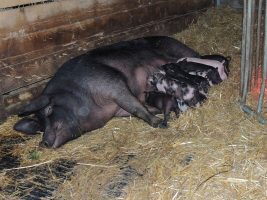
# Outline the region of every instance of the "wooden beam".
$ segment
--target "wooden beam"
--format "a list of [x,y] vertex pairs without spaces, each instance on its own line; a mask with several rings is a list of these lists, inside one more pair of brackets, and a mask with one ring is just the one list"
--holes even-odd
[[[86,52],[91,49],[124,40],[127,40],[150,35],[169,35],[180,31],[192,23],[202,11],[211,5],[211,1],[205,0],[193,1],[180,0],[182,1],[163,0],[165,1],[154,0],[150,6],[147,0],[140,1],[144,6],[133,8],[137,1],[129,5],[120,5],[126,9],[117,12],[106,10],[107,6],[102,10],[98,6],[98,10],[95,14],[88,12],[74,13],[70,13],[72,21],[67,23],[65,18],[50,18],[46,21],[43,20],[36,22],[36,27],[40,27],[40,30],[28,26],[27,36],[6,38],[0,42],[0,52],[1,56],[0,61],[0,118],[5,118],[10,115],[18,112],[24,104],[28,102],[33,98],[39,95],[45,84],[63,63],[71,58]],[[117,1],[113,1],[118,3],[112,8],[116,8],[123,0]]]

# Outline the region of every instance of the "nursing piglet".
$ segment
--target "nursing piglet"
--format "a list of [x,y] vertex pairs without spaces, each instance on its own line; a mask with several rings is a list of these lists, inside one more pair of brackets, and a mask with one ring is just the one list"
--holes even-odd
[[180,108],[179,110],[178,105],[175,97],[171,95],[164,93],[155,91],[151,91],[149,92],[145,92],[145,101],[148,105],[156,108],[160,110],[164,115],[164,119],[162,123],[161,122],[161,127],[167,127],[167,121],[169,120],[171,111],[175,112],[176,116],[178,117],[180,113]]
[[190,82],[196,86],[201,93],[206,95],[210,86],[210,85],[207,79],[201,76],[193,75],[190,74],[182,70],[179,64],[175,63],[168,63],[170,64],[166,64],[161,67],[166,73],[166,75],[172,78],[180,80],[182,79],[189,82],[190,84]]
[[177,63],[177,68],[184,71],[189,74],[194,75],[200,76],[207,79],[209,83],[210,86],[215,85],[221,83],[223,79],[222,78],[217,68],[211,67],[211,66],[195,62],[190,62],[186,60],[184,60]]
[[222,81],[227,79],[229,72],[229,68],[227,64],[228,63],[230,63],[224,60],[221,62],[217,60],[215,60],[215,58],[218,58],[218,56],[214,57],[214,59],[210,59],[196,58],[190,57],[182,58],[177,61],[177,63],[186,62],[191,62],[200,64],[212,67],[216,69],[218,69],[217,70],[219,74],[220,78]]
[[[205,100],[206,100],[206,96],[205,95],[200,93],[197,87],[189,82],[185,82],[184,80],[176,79],[166,76],[164,71],[162,71],[155,73],[149,77],[148,82],[151,86],[154,86],[157,90],[158,91],[172,95],[180,102],[184,102],[187,106],[192,107],[199,107],[201,103]],[[183,110],[182,107],[181,110]],[[179,103],[178,106],[179,108]]]
[[199,58],[204,59],[206,59],[219,61],[219,62],[223,63],[225,72],[228,77],[230,72],[229,66],[230,60],[231,62],[231,57],[229,56],[226,57],[222,55],[216,54],[213,54],[209,55],[204,55]]

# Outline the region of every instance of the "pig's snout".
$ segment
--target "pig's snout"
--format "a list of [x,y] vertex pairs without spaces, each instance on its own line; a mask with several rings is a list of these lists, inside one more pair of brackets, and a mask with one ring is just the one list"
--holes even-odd
[[56,135],[53,133],[47,131],[45,132],[44,132],[42,140],[39,144],[40,147],[48,148],[52,148],[56,139]]

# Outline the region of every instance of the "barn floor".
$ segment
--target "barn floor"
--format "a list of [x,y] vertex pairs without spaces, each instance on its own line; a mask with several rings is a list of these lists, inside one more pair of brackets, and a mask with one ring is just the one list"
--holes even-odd
[[240,109],[238,102],[242,12],[227,8],[220,9],[210,9],[200,18],[196,24],[192,24],[189,29],[175,35],[175,37],[203,54],[217,53],[232,56],[230,78],[218,86],[213,87],[210,91],[208,101],[200,108],[191,110],[181,115],[179,119],[171,120],[167,129],[155,129],[142,121],[135,118],[116,118],[111,121],[103,128],[84,135],[56,150],[42,149],[37,146],[42,136],[27,137],[14,132],[11,127],[18,118],[12,117],[0,126],[0,199],[39,199],[38,196],[44,199],[137,199],[196,199],[215,200],[230,199],[253,199],[262,200],[267,198],[267,126],[259,124],[255,119],[247,117]]

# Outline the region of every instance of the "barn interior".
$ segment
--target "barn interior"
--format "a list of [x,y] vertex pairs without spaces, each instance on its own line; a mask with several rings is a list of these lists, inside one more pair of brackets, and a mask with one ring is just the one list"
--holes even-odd
[[[55,0],[48,1],[32,0],[2,0],[0,4],[0,117],[2,122],[0,129],[0,199],[209,199],[267,199],[267,126],[258,122],[256,118],[245,114],[240,107],[240,77],[243,5],[238,0],[226,5],[227,1],[215,1],[221,6],[216,6],[214,1],[204,0],[166,0],[162,1],[156,0],[129,1],[119,0],[108,1],[104,0],[93,1]],[[49,149],[38,147],[42,135],[27,136],[13,130],[14,123],[19,119],[16,115],[23,106],[41,92],[47,82],[63,62],[94,48],[116,42],[149,35],[167,35],[177,39],[202,54],[220,54],[231,57],[229,78],[220,84],[212,87],[209,92],[207,101],[199,108],[189,110],[176,118],[173,114],[167,129],[153,128],[143,121],[134,117],[113,118],[103,128],[87,133],[57,149]],[[252,92],[247,101],[252,105],[258,98]]]

